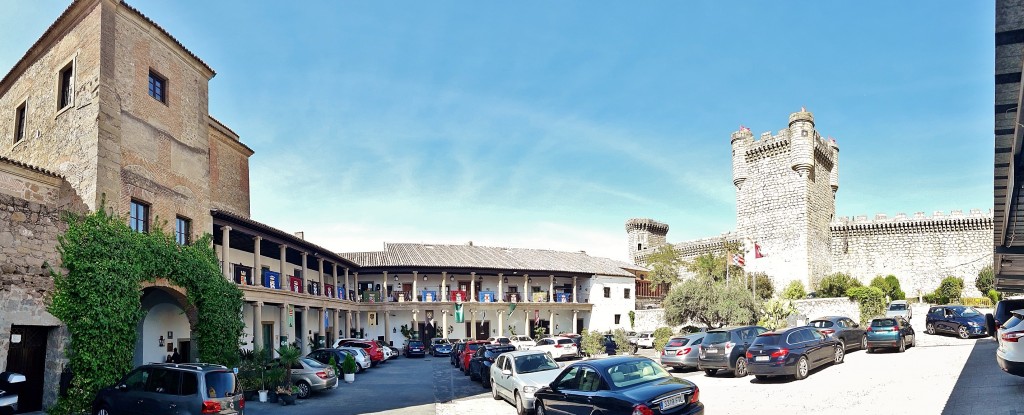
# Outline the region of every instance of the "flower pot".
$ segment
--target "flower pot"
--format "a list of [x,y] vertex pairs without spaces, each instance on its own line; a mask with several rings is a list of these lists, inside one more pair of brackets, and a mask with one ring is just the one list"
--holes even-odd
[[268,401],[268,397],[269,391],[267,390],[260,390],[258,391],[259,397],[259,402],[266,402]]
[[353,373],[348,373],[344,374],[344,381],[347,383],[353,383],[355,378],[355,374]]

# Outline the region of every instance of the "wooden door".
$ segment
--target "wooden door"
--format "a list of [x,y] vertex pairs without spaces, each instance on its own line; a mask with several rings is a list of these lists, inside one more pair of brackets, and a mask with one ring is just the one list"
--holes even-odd
[[19,394],[19,413],[38,411],[42,409],[43,380],[44,376],[47,339],[49,328],[37,326],[12,326],[11,331],[12,340],[20,336],[20,341],[10,343],[6,371],[24,374],[27,380],[16,387],[15,393]]

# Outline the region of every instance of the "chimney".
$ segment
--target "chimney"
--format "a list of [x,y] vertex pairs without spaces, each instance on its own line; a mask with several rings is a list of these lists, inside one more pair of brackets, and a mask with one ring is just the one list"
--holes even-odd
[[467,244],[469,246],[473,246],[473,241],[468,241]]
[[294,232],[294,236],[298,237],[300,239],[304,240],[304,232],[302,231],[297,231],[299,232]]

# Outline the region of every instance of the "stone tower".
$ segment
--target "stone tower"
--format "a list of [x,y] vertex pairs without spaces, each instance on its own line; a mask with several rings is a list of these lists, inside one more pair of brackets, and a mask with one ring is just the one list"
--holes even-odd
[[626,222],[625,226],[628,236],[628,247],[631,259],[637,264],[641,263],[638,257],[639,252],[646,249],[657,247],[666,243],[666,238],[669,227],[668,225],[649,218],[631,218]]
[[[781,289],[792,280],[801,280],[810,291],[820,278],[830,272],[830,235],[829,226],[835,211],[835,194],[838,189],[838,147],[834,140],[825,140],[816,132],[813,114],[803,109],[790,115],[788,127],[773,135],[768,131],[755,140],[750,130],[745,128],[731,135],[733,177],[737,201],[737,232],[748,250],[746,265],[747,272],[764,272],[774,278],[777,289]],[[755,244],[760,247],[763,257],[755,258]]]

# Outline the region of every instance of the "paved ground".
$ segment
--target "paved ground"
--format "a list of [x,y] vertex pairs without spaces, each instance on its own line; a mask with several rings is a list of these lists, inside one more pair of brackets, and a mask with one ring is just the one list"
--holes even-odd
[[[1000,372],[994,360],[996,342],[990,338],[963,340],[950,336],[930,336],[923,333],[925,308],[915,309],[914,327],[919,331],[918,345],[903,353],[887,352],[867,354],[862,351],[850,351],[844,364],[819,368],[804,381],[778,380],[760,382],[751,377],[736,379],[727,374],[710,377],[695,371],[673,374],[694,381],[701,389],[701,398],[710,414],[855,414],[894,413],[917,414],[1024,414],[1024,379]],[[408,359],[403,357],[358,376],[354,384],[342,384],[338,389],[301,401],[294,407],[255,403],[248,404],[247,411],[250,415],[275,414],[429,414],[450,415],[465,414],[512,415],[515,411],[510,403],[492,400],[488,391],[449,365],[447,358]],[[641,350],[640,354],[655,357],[653,350]]]

